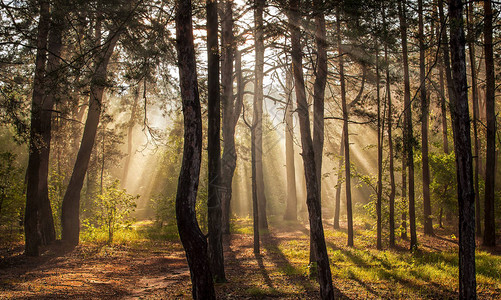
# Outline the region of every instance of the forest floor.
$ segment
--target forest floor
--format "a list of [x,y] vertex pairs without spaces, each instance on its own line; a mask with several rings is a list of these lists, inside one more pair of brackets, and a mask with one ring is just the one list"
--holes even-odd
[[[22,243],[12,244],[0,248],[0,299],[191,299],[191,287],[189,271],[181,244],[173,237],[168,240],[148,237],[145,233],[143,238],[112,244],[84,242],[73,250],[56,244],[46,248],[39,258],[24,257]],[[360,224],[356,229],[355,247],[346,247],[347,235],[345,231],[334,231],[331,224],[325,223],[326,238],[336,295],[342,299],[457,299],[458,283],[457,237],[437,228],[435,238],[418,235],[419,247],[413,254],[408,251],[408,241],[398,239],[397,249],[375,250],[375,233]],[[297,299],[319,299],[319,287],[314,278],[310,278],[308,266],[309,240],[307,227],[299,223],[271,223],[270,230],[261,235],[261,256],[253,255],[253,238],[249,220],[238,220],[231,235],[226,237],[224,243],[227,283],[216,284],[216,291],[219,299],[264,299],[268,298]],[[501,299],[501,248],[485,249],[480,247],[477,251],[477,290],[479,299]]]

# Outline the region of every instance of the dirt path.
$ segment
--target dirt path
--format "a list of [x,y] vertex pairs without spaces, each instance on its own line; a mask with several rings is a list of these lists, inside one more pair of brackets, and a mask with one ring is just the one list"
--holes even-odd
[[[177,242],[143,240],[126,245],[116,245],[112,246],[85,244],[71,250],[58,245],[51,246],[38,258],[28,258],[22,255],[22,245],[12,248],[9,252],[3,251],[0,263],[0,299],[191,299],[190,275],[181,245]],[[252,234],[233,234],[225,239],[225,260],[228,283],[215,285],[219,299],[263,299],[270,298],[293,299],[315,299],[319,297],[318,286],[314,278],[308,278],[308,242],[307,229],[301,225],[272,228],[271,232],[262,236],[261,255],[256,257],[252,251]],[[392,275],[392,266],[383,261],[378,268],[391,275],[388,280],[369,280],[356,275],[342,276],[343,269],[351,266],[360,267],[370,271],[373,263],[383,258],[363,244],[353,251],[344,247],[344,235],[330,233],[326,240],[330,252],[337,297],[344,299],[372,299],[402,297],[447,299],[456,297],[454,290],[445,285],[438,285],[429,280],[413,282]],[[454,240],[439,236],[435,238],[420,237],[420,248],[435,254],[458,248]],[[501,283],[493,281],[493,287],[478,298],[493,299],[501,295]],[[359,236],[358,244],[367,239],[367,246],[373,243],[370,236]],[[365,253],[372,253],[373,261],[363,260]],[[409,289],[403,294],[398,294],[398,288],[403,286]],[[399,255],[408,251],[400,250],[392,253]],[[404,241],[400,246],[404,250],[406,246]]]

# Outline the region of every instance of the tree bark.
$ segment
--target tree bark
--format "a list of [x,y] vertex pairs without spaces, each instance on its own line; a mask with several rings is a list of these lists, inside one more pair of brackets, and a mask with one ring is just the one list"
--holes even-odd
[[230,204],[232,196],[232,180],[236,166],[235,133],[235,128],[242,108],[243,90],[243,85],[240,56],[237,52],[236,58],[235,71],[237,79],[237,97],[234,101],[233,92],[233,57],[235,52],[233,30],[233,25],[232,0],[225,0],[224,9],[221,25],[222,29],[221,41],[222,45],[221,79],[222,87],[222,97],[223,115],[222,119],[223,125],[222,129],[223,135],[223,147],[221,183],[222,187],[221,195],[222,209],[222,229],[224,234],[230,234]]
[[336,13],[336,23],[338,44],[339,62],[339,68],[341,91],[341,97],[343,116],[344,159],[345,167],[345,189],[346,197],[347,219],[347,225],[348,235],[347,246],[354,247],[353,237],[353,217],[352,208],[351,185],[351,169],[350,160],[349,141],[348,118],[348,109],[346,99],[346,94],[344,70],[344,60],[341,41],[341,25],[339,8],[338,6]]
[[219,65],[218,28],[217,0],[206,0],[207,22],[208,82],[208,177],[209,184],[208,187],[208,224],[209,260],[211,264],[211,271],[216,282],[226,282],[225,276],[223,250],[222,242],[221,203],[219,187],[220,185],[221,163],[220,138],[220,98]]
[[207,251],[207,242],[198,225],[195,208],[199,181],[202,146],[202,124],[196,68],[195,51],[193,42],[192,9],[190,0],[181,0],[177,2],[176,17],[176,46],[177,50],[181,95],[184,119],[184,143],[182,164],[179,177],[176,199],[176,213],[179,235],[186,253],[192,281],[192,295],[194,299],[215,299],[215,294]]
[[496,242],[495,225],[495,183],[496,161],[496,123],[495,100],[495,80],[493,50],[493,27],[492,29],[493,14],[491,4],[491,0],[484,0],[484,43],[485,63],[486,85],[485,99],[486,107],[487,134],[485,184],[484,217],[484,231],[483,244],[486,246],[495,246]]
[[408,171],[408,192],[409,214],[410,236],[411,234],[410,247],[411,251],[417,247],[416,222],[415,215],[415,201],[414,172],[413,145],[412,118],[412,111],[410,97],[409,63],[408,62],[407,35],[407,25],[405,9],[406,1],[404,0],[400,0],[398,3],[400,26],[400,30],[402,42],[402,50],[404,70],[404,109],[405,135],[404,140],[406,152],[406,160]]
[[[388,40],[385,40],[384,47],[384,58],[386,66],[386,91],[387,97],[388,115],[387,124],[388,122],[387,132],[388,136],[389,158],[390,191],[389,200],[389,241],[390,247],[395,247],[395,199],[396,191],[394,169],[394,155],[392,135],[392,107],[391,88],[390,67],[390,63],[388,57]],[[383,9],[383,26],[385,31],[387,30],[386,15],[386,6]]]
[[77,245],[79,241],[80,222],[79,218],[80,198],[80,194],[94,144],[101,112],[104,90],[106,86],[107,74],[107,69],[112,53],[121,33],[110,31],[107,42],[103,46],[104,48],[100,51],[96,60],[96,64],[90,87],[89,108],[83,134],[82,139],[73,170],[62,204],[62,240],[72,245]]
[[376,204],[377,226],[376,249],[381,250],[382,248],[382,191],[383,187],[382,183],[383,163],[383,146],[384,118],[381,117],[381,106],[380,87],[379,54],[379,45],[376,40],[376,66],[376,89],[377,111],[377,131],[378,135],[377,142],[378,169],[377,180],[377,195]]
[[42,129],[42,112],[45,95],[44,91],[45,77],[46,72],[45,67],[47,59],[47,47],[50,22],[49,2],[44,0],[39,0],[40,11],[40,15],[38,27],[37,44],[37,51],[35,63],[35,71],[31,112],[31,119],[28,166],[26,176],[27,186],[24,227],[25,229],[25,254],[29,256],[39,256],[39,248],[42,242],[40,225],[41,221],[41,211],[42,207],[40,194],[41,156],[41,148],[43,144]]
[[307,202],[310,226],[310,235],[313,236],[314,244],[315,256],[318,268],[318,278],[319,280],[321,299],[333,299],[334,295],[332,283],[332,279],[324,236],[321,211],[319,186],[317,181],[315,160],[312,137],[311,136],[308,106],[306,98],[302,64],[302,52],[300,38],[300,25],[299,0],[290,0],[289,27],[291,34],[291,44],[292,48],[291,52],[295,85],[297,108],[299,119],[301,135],[302,153],[304,165],[307,189]]
[[254,109],[253,122],[255,127],[253,131],[254,133],[252,141],[255,144],[256,156],[255,155],[257,193],[258,199],[259,227],[262,229],[268,229],[267,212],[266,210],[267,206],[266,196],[264,191],[263,162],[262,158],[263,154],[262,135],[263,137],[263,124],[262,120],[263,116],[263,89],[264,67],[264,54],[265,50],[264,43],[264,32],[263,15],[265,3],[265,0],[254,0],[254,14],[255,30],[254,34],[255,56],[255,68],[254,97],[254,101],[253,105]]
[[470,133],[470,123],[468,103],[465,52],[465,37],[463,29],[463,18],[462,16],[463,4],[461,0],[450,0],[449,5],[450,27],[450,44],[452,63],[452,72],[455,103],[452,110],[454,131],[455,136],[454,143],[456,158],[457,185],[458,193],[459,219],[459,299],[476,299],[475,258],[475,210],[474,206],[475,200]]
[[423,13],[423,0],[418,0],[419,38],[419,58],[420,80],[421,117],[421,141],[422,163],[422,189],[423,195],[424,233],[427,235],[433,235],[432,215],[430,195],[430,178],[428,146],[428,135],[429,113],[429,104],[426,86],[426,76],[424,34]]
[[479,185],[479,160],[480,154],[479,152],[480,148],[478,134],[478,117],[479,113],[478,100],[477,77],[475,51],[475,34],[473,28],[473,3],[469,3],[467,15],[468,42],[471,76],[471,87],[473,110],[473,122],[474,148],[474,169],[475,209],[476,231],[476,236],[481,236],[482,233],[481,228],[481,219]]
[[340,220],[340,209],[341,199],[340,201],[341,196],[342,182],[343,179],[342,168],[344,160],[344,124],[343,126],[343,130],[342,131],[340,143],[339,158],[338,171],[337,178],[335,202],[335,208],[333,226],[334,229],[340,229],[339,218]]
[[297,199],[296,186],[295,171],[294,148],[293,110],[292,89],[293,91],[292,80],[292,70],[287,66],[286,77],[286,91],[285,91],[287,103],[285,113],[285,137],[286,159],[287,183],[287,192],[286,211],[284,216],[284,220],[297,221]]

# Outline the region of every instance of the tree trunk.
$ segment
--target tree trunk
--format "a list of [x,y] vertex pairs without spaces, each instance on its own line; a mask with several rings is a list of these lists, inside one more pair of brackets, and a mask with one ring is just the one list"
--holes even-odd
[[430,173],[429,166],[428,143],[429,105],[428,97],[426,87],[426,78],[425,55],[423,13],[423,0],[419,0],[418,3],[419,35],[419,58],[420,80],[421,117],[421,141],[422,163],[422,181],[424,225],[424,233],[427,235],[433,235],[432,215],[430,195]]
[[467,15],[468,42],[471,76],[471,87],[473,110],[473,122],[474,148],[474,169],[475,209],[476,231],[477,237],[482,235],[481,226],[479,185],[479,160],[480,154],[479,152],[480,148],[478,134],[478,118],[479,112],[478,101],[477,78],[475,50],[475,34],[473,30],[473,4],[469,3]]
[[135,123],[136,114],[139,97],[139,87],[134,90],[134,101],[131,110],[131,116],[128,123],[127,128],[127,154],[124,165],[124,171],[122,179],[122,185],[125,186],[127,182],[128,175],[130,166],[130,162],[132,157],[132,146],[133,130]]
[[29,256],[39,256],[39,247],[42,243],[40,226],[42,214],[41,211],[42,207],[40,194],[41,156],[41,145],[43,144],[42,127],[42,112],[44,100],[45,71],[45,67],[47,59],[47,44],[50,22],[49,1],[40,0],[40,17],[38,26],[37,47],[37,53],[35,63],[35,73],[32,100],[29,151],[28,167],[26,177],[27,185],[24,228],[25,226],[25,254]]
[[351,174],[350,157],[349,144],[348,121],[348,109],[346,99],[346,93],[344,71],[344,60],[341,41],[340,17],[339,8],[337,8],[336,15],[336,23],[338,44],[339,62],[339,68],[341,91],[341,96],[343,116],[344,159],[345,165],[345,177],[347,220],[348,240],[347,245],[351,247],[354,245],[353,238],[353,216],[352,209],[351,186]]
[[302,64],[302,54],[300,38],[301,37],[300,28],[299,0],[290,1],[289,26],[291,34],[291,44],[292,48],[291,52],[297,104],[301,135],[302,151],[307,188],[307,202],[310,226],[310,235],[313,236],[315,255],[318,268],[318,278],[319,280],[321,299],[334,299],[334,294],[332,284],[332,279],[324,236],[321,211],[319,186],[317,180],[315,159],[313,146],[313,142],[311,136],[308,106],[306,99],[305,88]]
[[[388,115],[387,124],[388,122],[387,132],[388,136],[389,158],[390,191],[389,200],[389,241],[390,247],[395,247],[395,197],[396,191],[394,169],[394,155],[392,135],[392,110],[391,87],[390,69],[390,65],[388,57],[388,40],[386,40],[384,44],[384,58],[386,66],[386,91],[387,97]],[[386,6],[383,9],[383,26],[385,30],[387,29],[386,16]]]
[[335,205],[334,219],[333,223],[334,225],[334,229],[340,229],[339,218],[340,220],[340,208],[341,200],[340,202],[341,194],[343,176],[342,173],[342,168],[344,160],[344,124],[343,126],[343,130],[341,135],[340,146],[339,157],[338,172],[337,177]]
[[104,91],[106,85],[107,73],[107,67],[116,44],[121,32],[110,32],[108,42],[103,45],[103,48],[96,59],[96,65],[90,88],[89,109],[80,146],[72,173],[62,204],[62,240],[72,245],[77,245],[79,241],[80,222],[79,220],[80,194],[94,144],[101,111]]
[[224,262],[222,240],[221,207],[219,185],[220,187],[221,162],[220,139],[220,98],[219,65],[218,28],[217,0],[206,0],[207,22],[208,76],[208,179],[209,183],[208,188],[208,224],[209,260],[211,263],[211,269],[215,282],[225,282]]
[[483,244],[486,246],[495,246],[496,242],[495,227],[495,182],[496,160],[496,123],[495,100],[495,80],[493,50],[493,30],[492,26],[493,14],[491,4],[491,0],[484,0],[484,48],[485,58],[486,90],[485,94],[487,130],[486,163],[485,179],[484,222],[484,233]]
[[177,1],[176,20],[176,30],[178,62],[181,95],[184,119],[184,143],[182,164],[179,177],[176,199],[176,213],[179,235],[186,253],[192,281],[192,295],[194,299],[215,299],[215,294],[207,251],[207,242],[198,225],[195,208],[199,180],[202,148],[202,127],[201,110],[199,98],[194,45],[193,40],[192,13],[190,0]]
[[376,248],[381,251],[382,247],[382,191],[383,187],[382,183],[383,161],[383,124],[381,114],[380,82],[379,59],[379,45],[376,40],[376,59],[376,89],[377,111],[377,132],[378,134],[377,143],[378,163],[377,186],[376,213],[377,217],[377,227]]
[[254,14],[255,30],[254,34],[255,56],[255,68],[254,99],[253,105],[254,109],[253,122],[255,127],[254,130],[254,138],[252,141],[255,145],[256,155],[255,159],[256,169],[256,181],[257,187],[259,222],[259,227],[263,229],[268,229],[267,212],[267,203],[264,189],[263,166],[263,162],[262,158],[263,154],[263,147],[262,143],[263,131],[263,124],[262,120],[263,116],[263,88],[264,66],[264,54],[265,50],[264,45],[264,34],[263,13],[265,4],[265,0],[254,0],[255,7]]
[[287,192],[286,211],[284,216],[284,220],[297,221],[297,197],[296,188],[295,171],[294,148],[293,110],[292,89],[292,70],[287,66],[286,77],[286,91],[285,91],[287,103],[285,113],[285,137],[286,159],[287,183]]
[[235,72],[237,79],[237,88],[238,88],[236,101],[233,100],[233,57],[235,49],[234,44],[233,27],[232,0],[225,0],[224,8],[224,12],[221,18],[222,36],[221,34],[222,52],[221,73],[223,117],[222,119],[223,125],[222,129],[223,135],[223,148],[221,181],[222,189],[221,193],[222,211],[222,229],[224,234],[230,234],[230,204],[232,196],[232,180],[236,166],[235,135],[235,128],[242,108],[243,90],[243,85],[240,54],[237,53],[236,58]]
[[404,0],[400,0],[398,3],[400,26],[400,30],[402,42],[402,48],[404,71],[404,122],[406,123],[405,130],[405,136],[404,140],[406,152],[406,160],[409,173],[408,174],[408,191],[409,213],[409,220],[411,240],[410,241],[410,249],[412,250],[417,247],[416,223],[415,214],[414,171],[413,148],[412,116],[412,111],[410,97],[409,63],[408,62],[407,35],[407,25],[405,9],[406,1]]
[[[404,122],[404,135],[403,133],[404,139],[404,150],[402,156],[402,201],[404,202],[404,206],[407,198],[407,165],[405,155],[406,155],[406,151],[405,146],[406,148],[405,137],[405,120]],[[401,219],[401,225],[402,229],[401,234],[401,239],[407,239],[407,214],[405,210],[402,212]]]
[[450,0],[449,5],[450,27],[450,41],[452,64],[452,71],[455,101],[452,113],[455,138],[454,142],[456,157],[457,180],[459,215],[459,299],[476,299],[475,258],[475,210],[474,206],[475,200],[470,134],[470,122],[468,104],[465,54],[465,38],[463,29],[462,4],[462,0]]

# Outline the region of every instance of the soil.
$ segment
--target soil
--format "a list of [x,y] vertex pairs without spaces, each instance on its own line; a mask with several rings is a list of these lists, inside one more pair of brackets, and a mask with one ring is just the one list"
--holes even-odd
[[[183,249],[179,242],[145,240],[124,245],[101,245],[85,243],[72,249],[57,243],[46,248],[40,257],[35,258],[23,256],[23,244],[19,243],[0,249],[0,299],[191,299],[190,275]],[[225,237],[224,244],[226,273],[228,282],[215,285],[219,299],[261,299],[265,298],[298,299],[319,299],[318,285],[313,278],[309,278],[304,272],[297,272],[297,267],[276,247],[281,243],[297,240],[307,241],[307,229],[301,225],[273,228],[266,234],[262,235],[262,254],[258,256],[253,255],[253,240],[251,234],[234,234]],[[336,293],[339,299],[385,298],[384,286],[368,285],[361,281],[335,279]],[[441,236],[435,237],[419,237],[420,247],[426,251],[445,251],[458,248],[455,240]],[[400,251],[407,251],[406,241],[399,243]],[[278,268],[289,271],[286,276],[276,271]],[[345,241],[333,240],[331,244],[344,245]],[[441,293],[444,298],[457,297],[453,294]]]

